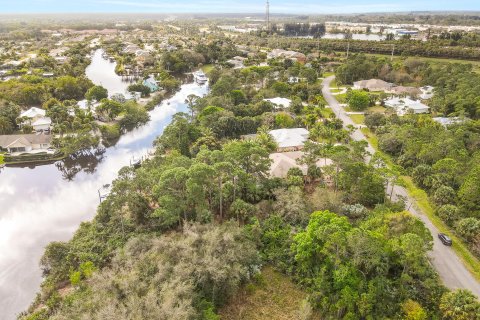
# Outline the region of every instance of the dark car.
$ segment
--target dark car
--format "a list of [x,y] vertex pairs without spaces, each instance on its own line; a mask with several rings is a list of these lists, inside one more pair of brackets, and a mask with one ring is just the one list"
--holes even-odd
[[452,240],[446,235],[442,233],[440,233],[439,232],[438,237],[444,245],[449,246],[453,245],[452,244]]

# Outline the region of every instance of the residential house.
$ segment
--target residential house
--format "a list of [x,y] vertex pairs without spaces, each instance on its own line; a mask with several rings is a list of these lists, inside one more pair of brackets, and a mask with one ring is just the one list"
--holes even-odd
[[275,109],[282,109],[289,108],[291,104],[292,101],[291,100],[286,98],[276,97],[277,98],[264,99],[264,101],[267,101],[273,104]]
[[412,97],[416,97],[420,95],[421,94],[421,90],[417,88],[413,87],[397,86],[395,86],[390,89],[385,91],[386,93],[390,93],[396,95],[404,95]]
[[362,80],[354,82],[354,84],[353,88],[356,89],[361,90],[366,89],[370,91],[386,91],[391,90],[394,86],[394,84],[378,79],[372,79],[368,80]]
[[418,114],[425,113],[429,113],[429,107],[417,100],[413,100],[409,98],[402,98],[397,97],[386,100],[384,103],[386,107],[389,107],[394,109],[398,115],[402,116],[408,113]]
[[281,49],[275,49],[268,53],[267,58],[269,59],[273,59],[275,58],[296,60],[297,62],[304,63],[306,62],[306,56],[302,53],[294,51],[289,51]]
[[[306,177],[308,170],[308,166],[305,164],[298,164],[298,160],[305,154],[301,151],[291,151],[289,152],[285,152],[273,153],[268,156],[272,161],[270,169],[270,176],[273,177],[283,178],[287,177],[288,171],[292,168],[299,168]],[[316,166],[320,168],[330,165],[333,163],[331,159],[322,158],[321,160],[317,161]]]
[[142,50],[141,49],[138,45],[132,44],[128,44],[123,50],[124,53],[131,54],[135,54],[138,50]]
[[269,133],[273,138],[276,142],[278,146],[277,150],[278,152],[297,151],[303,149],[304,144],[308,139],[309,135],[309,131],[303,128],[288,128],[284,129],[280,129],[272,130]]
[[24,119],[20,126],[26,125],[27,124],[32,126],[36,132],[49,130],[52,122],[50,117],[46,117],[46,110],[35,107],[33,107],[25,111],[20,114],[20,118]]
[[39,133],[41,134],[32,134],[10,135],[0,135],[0,148],[6,150],[10,153],[25,152],[38,152],[45,151],[50,148],[52,136],[48,134]]

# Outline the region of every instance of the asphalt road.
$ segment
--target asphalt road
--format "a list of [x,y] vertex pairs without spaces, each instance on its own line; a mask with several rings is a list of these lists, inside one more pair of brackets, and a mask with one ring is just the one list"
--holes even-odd
[[[457,289],[468,289],[480,298],[480,284],[466,268],[452,248],[442,244],[438,237],[438,230],[428,218],[419,210],[415,200],[409,196],[407,191],[403,187],[395,185],[393,188],[393,199],[397,199],[402,196],[406,201],[406,205],[410,212],[424,222],[425,226],[429,229],[434,238],[433,249],[428,254],[432,264],[437,271],[445,286],[452,290]],[[352,125],[357,128],[352,134],[352,138],[358,141],[363,140],[368,141],[363,133],[359,130],[357,126],[346,113],[342,106],[338,102],[335,97],[330,91],[330,84],[334,77],[333,75],[324,79],[322,86],[322,93],[327,103],[338,118],[342,120],[345,126]],[[368,143],[367,151],[374,155],[375,149]]]

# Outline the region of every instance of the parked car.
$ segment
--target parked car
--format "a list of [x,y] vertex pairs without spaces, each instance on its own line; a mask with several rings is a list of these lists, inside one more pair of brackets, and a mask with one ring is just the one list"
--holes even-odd
[[452,244],[452,240],[446,235],[442,233],[440,233],[439,232],[438,237],[443,244],[447,246],[451,246]]

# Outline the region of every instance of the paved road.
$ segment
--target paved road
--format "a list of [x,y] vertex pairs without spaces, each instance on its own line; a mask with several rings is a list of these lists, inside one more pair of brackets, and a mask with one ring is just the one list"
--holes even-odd
[[[397,199],[402,196],[406,201],[406,205],[410,212],[424,222],[426,227],[430,230],[434,239],[433,250],[429,252],[429,257],[432,263],[446,287],[453,289],[461,288],[470,290],[480,298],[480,284],[471,274],[460,260],[452,248],[443,245],[437,237],[439,231],[426,216],[419,210],[415,200],[409,196],[405,188],[395,185],[393,188],[393,198]],[[322,89],[323,95],[327,103],[338,118],[342,120],[345,127],[349,125],[357,126],[346,113],[344,109],[330,92],[330,82],[335,78],[332,76],[324,79]],[[357,128],[352,135],[353,140],[366,140],[364,134]],[[369,144],[366,150],[374,155],[375,149]]]

